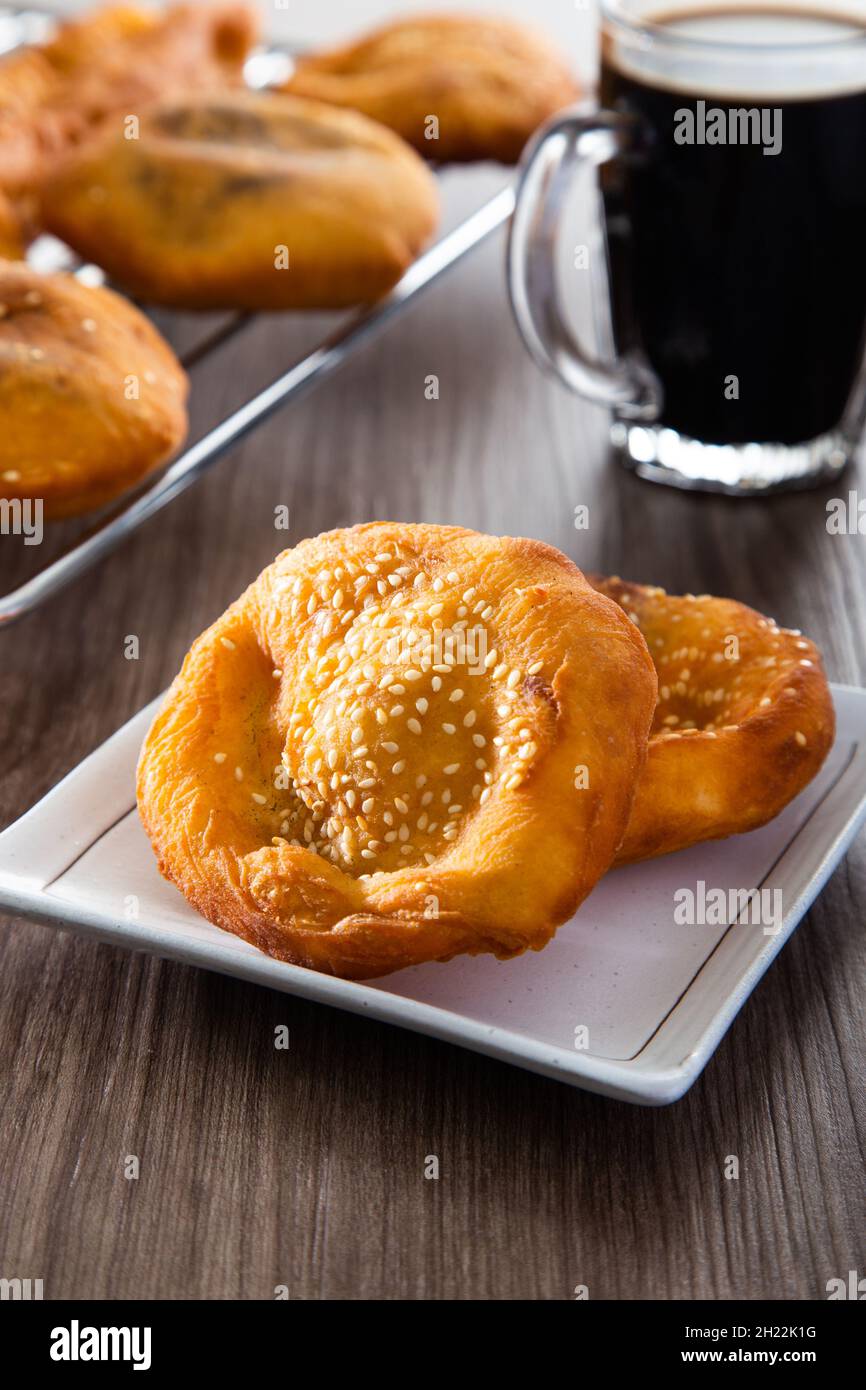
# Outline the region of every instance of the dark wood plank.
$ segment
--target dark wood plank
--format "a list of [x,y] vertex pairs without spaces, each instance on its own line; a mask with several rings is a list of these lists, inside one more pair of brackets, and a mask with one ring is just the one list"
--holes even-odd
[[[848,858],[741,1015],[698,1084],[678,1105],[658,1112],[611,1103],[421,1037],[175,964],[138,957],[25,923],[8,923],[0,935],[0,1066],[4,1117],[0,1161],[0,1274],[44,1278],[46,1297],[269,1298],[281,1283],[297,1298],[569,1299],[579,1283],[595,1298],[821,1298],[827,1279],[864,1265],[863,1106],[864,851],[861,844]],[[326,389],[268,424],[104,565],[39,616],[0,637],[0,824],[9,823],[170,680],[191,640],[284,545],[329,527],[380,517],[444,521],[549,539],[584,565],[685,590],[731,593],[818,637],[834,680],[864,681],[864,540],[827,536],[822,493],[751,503],[690,496],[636,482],[605,458],[605,419],[541,376],[522,352],[503,299],[501,238],[459,269]],[[287,317],[258,322],[195,374],[195,429],[272,377],[324,324]],[[487,175],[461,175],[457,200],[480,201]],[[0,581],[7,588],[23,559],[3,550]],[[274,531],[274,506],[291,506],[290,535]],[[590,505],[590,531],[574,531],[576,504]],[[290,1026],[291,1050],[274,1051],[276,1024]],[[140,636],[140,661],[123,659],[126,634]],[[440,375],[440,401],[424,400],[424,378]],[[127,1154],[141,1158],[139,1181],[122,1176]],[[439,1182],[423,1178],[428,1154],[440,1158]],[[727,1155],[740,1158],[739,1181],[723,1178]],[[192,330],[173,321],[177,342]]]

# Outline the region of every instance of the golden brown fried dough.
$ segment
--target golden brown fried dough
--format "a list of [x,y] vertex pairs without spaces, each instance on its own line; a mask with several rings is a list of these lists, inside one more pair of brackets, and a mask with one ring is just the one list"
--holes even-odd
[[382,523],[327,533],[282,554],[193,646],[144,744],[138,771],[138,806],[162,871],[206,918],[280,959],[344,977],[368,978],[420,962],[488,952],[502,958],[544,946],[606,871],[625,828],[656,698],[656,677],[645,643],[618,606],[595,592],[568,558],[538,541],[496,538],[453,527]]
[[[356,42],[300,59],[286,90],[360,111],[392,128],[428,158],[444,161],[495,160],[515,163],[534,129],[580,94],[574,79],[551,45],[532,30],[503,19],[484,16],[432,15],[407,18],[388,24]],[[431,116],[438,122],[438,138],[431,138]]]
[[143,115],[139,139],[127,140],[119,130],[89,144],[52,182],[43,205],[46,225],[86,257],[101,264],[119,284],[146,300],[179,307],[269,310],[342,307],[377,300],[401,277],[434,229],[439,211],[436,183],[418,156],[391,132],[360,115],[299,98],[257,93],[238,93],[164,105]]
[[111,116],[137,113],[157,98],[241,84],[244,60],[258,33],[255,10],[240,4],[181,4],[162,12],[133,6],[112,6],[62,24],[55,38],[45,44],[18,50],[0,62],[0,187],[17,197],[34,193],[50,175],[59,158]]
[[676,851],[694,843],[752,830],[772,820],[817,774],[834,740],[835,720],[832,699],[817,647],[798,632],[786,630],[739,602],[707,596],[673,597],[658,589],[590,575],[596,589],[618,602],[644,635],[658,673],[659,695],[647,760],[617,864]]
[[172,454],[186,433],[187,378],[172,352],[147,319],[123,299],[107,290],[87,287],[68,275],[39,275],[26,265],[0,261],[0,417],[8,424],[0,434],[0,496],[7,499],[42,499],[47,517],[69,516],[95,508],[120,494]]
[[0,258],[11,260],[20,259],[24,253],[24,248],[20,220],[9,202],[0,191]]

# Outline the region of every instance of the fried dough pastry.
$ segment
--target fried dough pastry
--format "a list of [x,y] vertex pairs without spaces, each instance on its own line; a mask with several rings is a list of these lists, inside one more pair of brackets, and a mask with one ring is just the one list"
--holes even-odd
[[204,917],[280,959],[348,978],[373,977],[424,961],[488,952],[502,958],[543,947],[607,869],[624,832],[656,699],[656,677],[644,640],[616,605],[594,591],[570,559],[535,540],[493,538],[458,528],[427,525],[371,524],[325,534],[283,553],[193,646],[144,744],[138,771],[138,808],[162,870]]
[[[392,128],[428,158],[444,161],[495,160],[514,163],[534,130],[555,112],[578,98],[576,82],[553,48],[533,30],[507,20],[487,16],[433,15],[407,18],[386,25],[358,41],[300,59],[285,90],[356,109]],[[438,138],[430,138],[430,117],[438,120]]]
[[78,514],[97,507],[120,494],[173,453],[186,433],[187,379],[174,354],[147,319],[122,298],[105,289],[87,287],[66,274],[40,275],[23,263],[0,262],[0,417],[9,424],[0,434],[0,496],[6,499],[41,499],[48,518]]
[[412,262],[437,224],[438,196],[435,181],[418,156],[391,132],[356,113],[293,97],[249,92],[162,105],[142,115],[139,139],[127,140],[119,130],[93,141],[50,183],[44,206],[45,224],[83,255],[98,262],[123,286],[144,299],[177,307],[266,310],[343,307],[374,301],[390,289]]
[[704,595],[670,596],[663,590],[589,575],[595,589],[618,602],[645,637],[658,673],[659,693],[647,759],[617,864],[668,853],[698,842],[752,830],[772,820],[817,774],[834,740],[835,720],[832,699],[817,647],[797,631],[785,630],[742,603]]
[[0,187],[17,198],[28,199],[50,174],[61,156],[111,116],[138,113],[143,106],[159,98],[241,84],[245,57],[258,35],[256,11],[241,4],[181,4],[162,12],[124,5],[112,6],[61,25],[54,39],[42,45],[19,49],[0,62]]
[[0,258],[12,260],[19,259],[24,255],[24,248],[20,223],[15,211],[4,195],[0,191]]

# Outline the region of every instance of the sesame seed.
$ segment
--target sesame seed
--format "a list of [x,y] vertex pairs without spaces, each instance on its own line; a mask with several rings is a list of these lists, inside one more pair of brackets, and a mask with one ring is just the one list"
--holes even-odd
[[485,736],[478,734],[474,734],[472,737],[474,745],[479,748],[485,747],[487,742]]
[[392,768],[392,774],[398,775],[404,771],[406,764],[405,760],[400,760],[394,764]]
[[418,720],[414,718],[407,719],[407,726],[412,733],[417,734],[421,734],[422,730],[422,726]]
[[464,690],[458,688],[451,692],[449,698],[450,702],[456,703],[463,699],[464,695]]
[[532,676],[538,674],[541,670],[543,666],[543,661],[537,661],[528,667],[528,675]]
[[404,711],[404,706],[401,704],[395,704],[390,711],[390,716],[394,718],[400,717]]
[[460,767],[460,763],[452,763],[447,765],[443,769],[444,775],[452,775],[458,771]]
[[383,750],[388,753],[393,755],[399,751],[399,744],[393,741],[383,742],[382,746]]
[[234,770],[234,774],[235,778],[238,782],[242,781],[244,775],[243,770],[240,766],[236,766]]
[[221,643],[226,649],[231,650],[236,650],[236,644],[232,640],[224,636],[220,638]]
[[394,802],[395,807],[403,814],[407,814],[409,809],[407,803],[401,798],[395,797]]
[[452,735],[456,732],[456,726],[451,723],[443,723],[441,727],[443,731],[447,734]]
[[427,699],[422,697],[415,702],[415,706],[419,713],[423,715],[427,712],[429,707]]
[[214,755],[214,760],[217,764],[221,764],[225,762],[227,755],[223,752],[219,752]]
[[807,741],[806,736],[800,731],[795,732],[795,739],[798,745],[802,747],[806,747]]
[[251,798],[257,805],[267,805],[267,798],[263,795],[259,793],[252,793]]
[[351,736],[351,742],[354,746],[360,744],[364,736],[361,727],[356,727],[352,729]]

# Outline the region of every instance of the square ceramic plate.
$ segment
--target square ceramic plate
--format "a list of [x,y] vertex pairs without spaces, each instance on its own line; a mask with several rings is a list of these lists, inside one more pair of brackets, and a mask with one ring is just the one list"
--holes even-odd
[[[486,956],[412,968],[371,983],[347,982],[272,960],[246,943],[209,925],[160,876],[134,806],[134,770],[139,748],[157,703],[141,712],[0,837],[0,910],[252,981],[424,1032],[552,1077],[620,1099],[655,1105],[676,1100],[692,1085],[751,991],[840,861],[866,816],[866,690],[834,687],[838,724],[837,742],[819,776],[771,825],[754,832],[610,873],[545,950],[502,963]],[[762,890],[767,908],[783,910],[754,925],[752,911],[730,915],[717,925],[677,925],[675,894],[686,888],[697,894],[702,881],[707,890]]]

